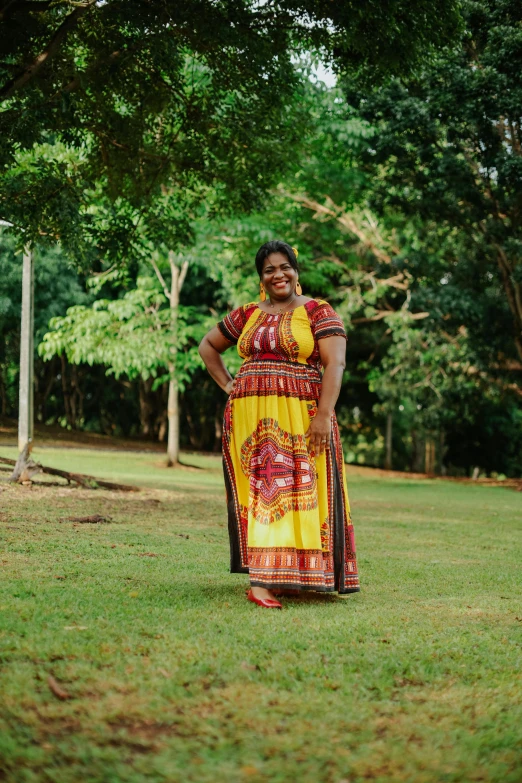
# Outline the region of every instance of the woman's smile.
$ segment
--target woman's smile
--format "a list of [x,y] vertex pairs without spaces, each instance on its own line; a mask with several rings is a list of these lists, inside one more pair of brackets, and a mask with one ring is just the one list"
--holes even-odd
[[298,276],[297,270],[293,268],[288,259],[284,254],[278,252],[269,255],[265,261],[261,279],[268,295],[273,297],[278,301],[289,298],[294,291]]

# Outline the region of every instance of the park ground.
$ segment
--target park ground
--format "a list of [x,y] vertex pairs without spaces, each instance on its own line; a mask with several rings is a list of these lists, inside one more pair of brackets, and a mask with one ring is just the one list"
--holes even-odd
[[[522,781],[522,599],[521,560],[522,494],[512,489],[388,475],[350,469],[349,480],[363,591],[346,597],[312,596],[284,600],[283,612],[265,611],[245,601],[246,576],[228,574],[228,544],[220,458],[186,455],[184,468],[167,470],[161,453],[92,448],[39,448],[34,455],[47,465],[141,486],[140,492],[113,492],[58,486],[12,486],[0,481],[0,780],[10,783],[176,783],[180,781],[203,783],[363,783],[430,783],[476,781],[514,783]],[[75,517],[104,516],[105,522],[81,523]],[[0,443],[0,456],[12,457],[16,449]]]

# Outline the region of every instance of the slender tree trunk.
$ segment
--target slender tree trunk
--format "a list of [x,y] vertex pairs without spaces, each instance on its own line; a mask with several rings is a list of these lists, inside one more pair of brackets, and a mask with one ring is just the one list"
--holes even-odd
[[18,431],[18,447],[19,455],[10,480],[16,481],[23,473],[29,461],[33,443],[34,411],[34,270],[33,255],[31,250],[28,246],[24,251],[23,258],[21,329],[20,350],[19,412]]
[[0,368],[0,415],[5,416],[7,415],[7,397],[6,386],[1,365]]
[[152,430],[151,421],[154,411],[153,407],[150,401],[150,395],[151,379],[144,380],[140,378],[138,382],[139,403],[140,411],[140,423],[141,435],[147,437],[151,435]]
[[64,403],[64,407],[67,423],[71,429],[74,429],[75,423],[73,407],[73,403],[70,383],[67,374],[67,361],[65,356],[62,352],[61,359],[61,376],[62,388]]
[[173,339],[170,354],[170,360],[168,366],[170,378],[169,382],[167,410],[168,428],[168,440],[167,453],[169,466],[176,466],[179,462],[179,388],[176,377],[177,339],[177,325],[180,293],[188,270],[189,261],[185,260],[180,268],[176,265],[175,252],[169,251],[169,261],[171,272],[171,285],[169,290],[158,266],[152,257],[151,262],[170,304],[171,318],[171,330]]
[[385,466],[384,466],[386,470],[392,470],[392,448],[393,426],[393,419],[392,414],[390,411],[387,415],[386,425],[385,446]]
[[25,448],[29,443],[28,453],[32,450],[34,415],[34,267],[32,250],[26,248],[23,258],[22,303],[21,326],[20,361],[19,412],[18,445],[19,453],[23,452]]
[[170,307],[171,313],[171,325],[173,336],[173,343],[171,349],[172,360],[169,365],[169,372],[170,376],[167,407],[168,423],[168,438],[167,453],[169,466],[176,466],[179,462],[179,391],[177,381],[175,376],[176,368],[177,344],[177,322],[179,302],[179,281],[180,271],[174,260],[174,255],[171,250],[169,254],[169,261],[171,269]]
[[411,471],[415,473],[422,473],[424,465],[425,447],[422,436],[417,429],[413,429],[411,432],[412,446],[411,467]]
[[39,388],[35,384],[35,411],[37,419],[45,423],[47,416],[47,404],[49,396],[56,380],[57,368],[57,358],[55,355],[51,362],[47,362],[42,368],[42,373],[43,377]]
[[428,474],[433,474],[435,471],[435,444],[432,437],[427,437],[425,447],[425,472]]
[[444,462],[446,451],[446,435],[443,429],[439,434],[439,473],[443,476],[447,475],[447,471],[446,466]]

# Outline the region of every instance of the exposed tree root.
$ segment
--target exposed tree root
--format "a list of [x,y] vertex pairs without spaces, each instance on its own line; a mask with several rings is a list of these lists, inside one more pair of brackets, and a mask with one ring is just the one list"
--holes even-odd
[[10,478],[10,482],[24,483],[32,481],[33,476],[42,473],[63,478],[69,483],[75,483],[80,486],[92,489],[96,489],[100,488],[112,490],[125,491],[140,491],[140,487],[106,481],[89,475],[73,473],[46,466],[34,461],[29,455],[27,446],[16,461],[4,457],[0,457],[0,463],[15,467]]

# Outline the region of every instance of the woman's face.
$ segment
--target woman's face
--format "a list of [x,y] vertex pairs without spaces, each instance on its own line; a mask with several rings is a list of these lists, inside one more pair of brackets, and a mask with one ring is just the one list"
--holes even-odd
[[288,298],[293,294],[298,278],[298,272],[293,268],[288,259],[283,253],[276,252],[269,255],[264,262],[261,280],[268,296],[273,300],[279,300]]

